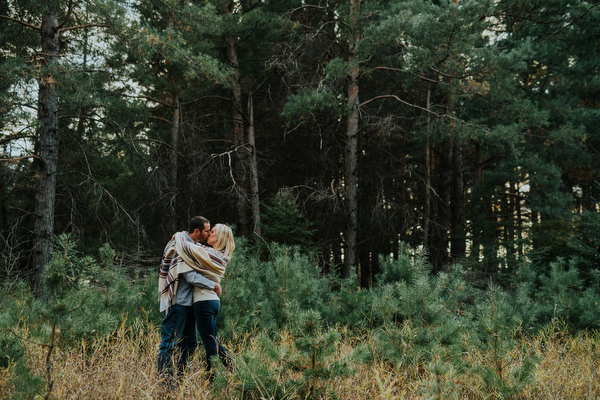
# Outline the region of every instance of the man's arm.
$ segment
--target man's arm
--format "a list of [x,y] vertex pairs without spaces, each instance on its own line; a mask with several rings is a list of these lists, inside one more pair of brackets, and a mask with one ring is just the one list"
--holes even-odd
[[210,290],[214,290],[216,294],[220,297],[222,292],[222,289],[219,283],[213,281],[205,277],[197,271],[189,271],[183,275],[187,282],[192,285]]

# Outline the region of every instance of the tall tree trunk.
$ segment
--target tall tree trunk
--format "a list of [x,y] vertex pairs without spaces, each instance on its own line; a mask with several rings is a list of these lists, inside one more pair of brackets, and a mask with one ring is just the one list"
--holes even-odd
[[238,56],[234,37],[229,37],[226,39],[228,60],[233,72],[233,86],[232,90],[233,100],[233,108],[232,115],[234,127],[233,132],[234,146],[236,153],[234,168],[234,174],[237,192],[237,209],[239,228],[238,234],[244,235],[248,235],[248,226],[246,184],[246,175],[245,171],[246,163],[246,155],[244,147],[245,143],[244,138],[244,126],[242,110],[242,92],[240,80],[240,73]]
[[[431,115],[429,112],[427,115],[427,127],[426,129],[427,133],[425,155],[425,197],[424,195],[425,200],[423,214],[423,247],[428,249],[429,245],[431,211],[431,156],[430,133],[432,128]],[[427,102],[426,106],[428,111],[431,105],[431,88],[428,84],[427,97]]]
[[261,228],[260,226],[261,222],[260,213],[259,192],[258,177],[257,160],[255,140],[254,110],[253,103],[253,98],[250,94],[249,99],[248,114],[249,112],[249,123],[247,131],[247,141],[251,151],[249,163],[251,182],[250,180],[253,229],[253,233],[259,236],[261,235]]
[[[178,206],[177,208],[178,198],[178,144],[179,140],[181,115],[180,110],[180,97],[178,89],[174,89],[172,96],[173,110],[170,133],[170,146],[168,164],[169,180],[168,185],[169,197],[169,205],[167,222],[168,228],[168,232],[176,232],[179,227]],[[170,67],[171,63],[170,60],[166,60],[167,65],[169,65],[169,80],[177,88],[177,79]],[[173,21],[175,16],[175,11],[172,11],[169,17],[169,25],[172,29],[174,25]]]
[[516,266],[516,244],[515,229],[517,222],[517,196],[516,183],[512,182],[509,182],[508,205],[508,217],[505,223],[506,230],[506,259],[507,265],[513,268]]
[[[349,39],[349,48],[350,74],[348,86],[348,103],[350,111],[347,121],[345,165],[345,182],[347,209],[347,223],[345,239],[346,241],[346,247],[344,255],[344,267],[342,275],[345,278],[349,276],[350,268],[357,267],[357,240],[358,218],[358,178],[357,174],[358,146],[359,108],[359,74],[358,57],[356,53],[356,47],[358,40],[355,30]],[[353,9],[358,6],[359,0],[351,0],[351,6],[355,15],[353,17],[353,29],[356,29],[357,17],[358,12]]]
[[170,197],[169,206],[169,218],[167,219],[169,226],[169,232],[176,232],[178,229],[178,214],[177,210],[178,194],[178,148],[180,129],[180,122],[181,118],[180,109],[180,100],[179,93],[173,93],[173,111],[171,128],[170,133],[170,143],[171,147],[169,153],[169,182],[168,184]]
[[34,216],[35,220],[33,236],[34,243],[33,266],[35,274],[34,283],[34,291],[38,296],[43,294],[44,290],[42,277],[45,265],[51,261],[53,251],[54,215],[57,175],[59,134],[58,133],[58,110],[59,100],[57,83],[52,75],[50,66],[57,60],[60,50],[60,34],[58,28],[57,12],[52,6],[52,2],[48,2],[48,13],[43,17],[40,31],[41,35],[41,53],[45,63],[41,67],[39,82],[39,98],[38,117],[41,125],[35,151],[37,156],[36,165],[38,179],[35,198]]
[[524,251],[523,246],[523,238],[522,231],[523,223],[521,205],[521,196],[518,190],[518,184],[515,183],[516,203],[516,232],[518,244],[517,243],[518,254],[519,260],[523,260]]
[[358,247],[357,248],[357,256],[359,263],[360,274],[360,278],[359,282],[361,288],[367,288],[371,286],[370,278],[371,276],[371,258],[373,254],[376,250],[372,245],[374,241],[370,241]]
[[[361,226],[362,229],[357,233],[357,261],[359,266],[360,288],[366,288],[371,286],[372,264],[372,255],[379,250],[377,245],[380,241],[385,240],[379,230],[374,231],[373,225],[373,221],[363,220]],[[377,180],[370,171],[378,169],[372,168],[371,170],[367,170],[360,174],[358,184],[360,191],[358,194],[358,208],[361,210],[374,210],[376,206],[376,201],[375,197],[377,192],[375,188]],[[359,156],[357,163],[361,161]]]
[[462,146],[455,141],[453,151],[453,185],[452,189],[451,226],[451,257],[454,262],[465,256],[465,251],[466,245],[465,241],[464,210],[464,194],[463,165]]
[[439,195],[439,199],[436,203],[438,208],[434,218],[435,223],[434,234],[432,237],[430,245],[430,258],[433,264],[435,271],[439,271],[443,267],[448,264],[449,258],[449,249],[450,239],[449,232],[451,228],[451,206],[453,175],[452,171],[453,165],[453,139],[449,139],[441,145],[441,154],[439,160],[439,175],[440,183],[437,187],[437,191]]
[[483,158],[481,145],[478,143],[476,143],[475,148],[475,159],[474,182],[474,186],[477,186],[483,184]]
[[357,195],[358,197],[357,177],[358,129],[358,66],[351,73],[351,81],[348,88],[349,98],[349,103],[353,108],[348,118],[346,142],[345,176],[346,184],[347,219],[345,262],[345,268],[343,276],[347,277],[351,268],[356,266],[357,262],[357,240],[358,218]]
[[[471,246],[470,257],[476,262],[478,262],[480,257],[481,237],[481,228],[482,222],[479,220],[483,218],[482,213],[483,209],[481,206],[481,199],[472,195],[471,200],[471,208],[474,212],[475,217],[472,217],[471,226]],[[480,143],[475,143],[475,156],[474,179],[474,191],[479,192],[479,186],[483,184],[483,162],[482,149]]]

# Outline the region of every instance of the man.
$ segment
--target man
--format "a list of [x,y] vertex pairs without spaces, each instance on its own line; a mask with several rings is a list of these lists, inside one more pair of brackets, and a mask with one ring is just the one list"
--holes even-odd
[[221,285],[187,268],[180,268],[181,263],[184,262],[177,249],[181,249],[175,238],[193,243],[205,242],[210,234],[210,222],[204,217],[196,216],[189,221],[188,231],[174,235],[165,248],[159,273],[160,312],[165,312],[161,328],[161,342],[159,346],[158,363],[158,372],[160,377],[173,378],[173,362],[176,366],[178,376],[181,376],[197,346],[197,340],[194,314],[192,305],[193,301],[193,287],[197,286],[215,291],[216,295],[221,296]]

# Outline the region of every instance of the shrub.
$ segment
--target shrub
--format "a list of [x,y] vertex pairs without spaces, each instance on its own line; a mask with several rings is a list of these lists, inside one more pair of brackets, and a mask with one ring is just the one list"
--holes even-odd
[[312,248],[314,242],[312,238],[316,231],[310,221],[305,218],[291,190],[289,189],[282,189],[271,197],[270,204],[264,204],[264,213],[260,215],[262,221],[261,226],[264,238],[268,242],[273,242],[283,244],[289,246],[299,246],[304,249],[308,250]]
[[272,243],[269,260],[264,261],[248,257],[243,248],[238,251],[228,266],[225,279],[223,283],[224,291],[222,298],[222,314],[218,320],[225,321],[222,328],[223,336],[258,330],[273,332],[288,325],[295,316],[296,310],[319,310],[327,304],[330,297],[327,279],[319,277],[319,268],[309,255],[302,253],[298,247],[288,247]]
[[[47,396],[52,392],[54,379],[52,369],[54,351],[58,347],[68,347],[83,343],[91,343],[99,337],[112,334],[127,319],[129,314],[140,316],[137,302],[143,297],[134,284],[130,283],[114,262],[115,252],[107,246],[101,247],[99,261],[89,256],[80,256],[77,250],[77,240],[71,235],[63,234],[55,238],[55,249],[52,260],[44,269],[45,295],[40,298],[34,298],[28,288],[23,285],[18,286],[20,291],[13,290],[4,297],[11,300],[3,308],[4,312],[0,317],[0,323],[12,336],[3,335],[1,339],[7,344],[7,352],[4,356],[12,367],[17,371],[12,382],[18,395],[29,396],[30,391]],[[45,388],[41,389],[37,383],[39,378],[30,378],[22,366],[22,359],[19,355],[18,342],[29,341],[37,343],[46,350],[46,365]]]
[[549,274],[540,276],[541,285],[536,294],[536,301],[539,306],[541,323],[545,324],[561,320],[574,330],[589,329],[596,329],[600,327],[600,295],[596,281],[588,287],[584,286],[584,282],[577,267],[578,259],[567,260],[560,258],[550,264]]

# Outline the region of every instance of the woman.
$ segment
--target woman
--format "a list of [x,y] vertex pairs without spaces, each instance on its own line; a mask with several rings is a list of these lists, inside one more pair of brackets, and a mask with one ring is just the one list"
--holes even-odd
[[[218,355],[225,366],[229,370],[233,370],[233,363],[226,348],[218,341],[216,319],[220,309],[220,302],[219,297],[215,291],[198,286],[194,288],[193,299],[193,307],[196,320],[197,328],[200,334],[206,352],[207,366],[207,371],[211,370],[211,360],[214,356]],[[235,246],[232,231],[228,226],[221,224],[216,224],[212,229],[206,243],[212,247],[200,245],[208,254],[210,261],[213,265],[212,272],[207,278],[219,283],[225,272],[225,268],[233,253]]]

